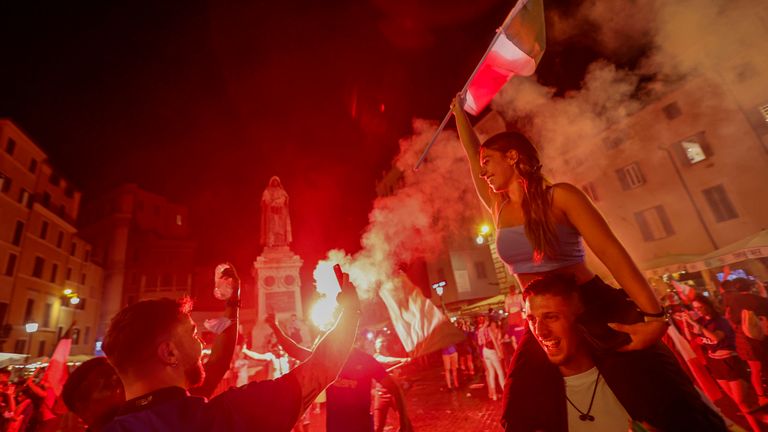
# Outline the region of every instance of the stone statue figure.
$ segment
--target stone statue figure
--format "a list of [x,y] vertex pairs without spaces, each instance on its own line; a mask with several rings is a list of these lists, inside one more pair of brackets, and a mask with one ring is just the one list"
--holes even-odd
[[288,194],[283,188],[280,180],[277,176],[273,176],[270,180],[267,187],[263,192],[261,206],[261,245],[269,247],[286,246],[290,244],[292,240],[292,236],[289,212],[288,209]]

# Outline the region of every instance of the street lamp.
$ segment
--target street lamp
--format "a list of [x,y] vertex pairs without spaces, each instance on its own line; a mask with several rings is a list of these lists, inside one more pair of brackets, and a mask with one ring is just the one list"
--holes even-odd
[[443,299],[444,288],[447,284],[445,280],[444,280],[432,284],[432,287],[436,292],[440,299],[442,311],[447,315]]
[[33,333],[37,332],[39,326],[37,322],[33,321],[28,321],[25,325],[25,331],[27,332],[28,336],[28,341],[27,346],[28,344],[27,355],[31,357],[31,353],[32,335]]

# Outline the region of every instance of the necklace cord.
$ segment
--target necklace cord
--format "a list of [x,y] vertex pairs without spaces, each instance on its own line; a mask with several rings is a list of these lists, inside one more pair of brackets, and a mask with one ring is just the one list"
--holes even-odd
[[593,405],[596,393],[596,391],[599,381],[601,375],[599,371],[593,388],[593,391],[588,409],[586,413],[581,411],[570,399],[566,393],[566,399],[571,406],[580,414],[579,419],[583,421],[594,421],[594,416],[590,415]]

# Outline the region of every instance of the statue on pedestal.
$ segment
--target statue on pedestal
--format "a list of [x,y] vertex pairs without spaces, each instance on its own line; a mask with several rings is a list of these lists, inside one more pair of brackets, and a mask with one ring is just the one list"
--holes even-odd
[[261,218],[261,228],[260,241],[261,245],[268,247],[275,247],[288,246],[292,240],[292,236],[289,212],[288,207],[288,194],[283,188],[280,180],[277,176],[273,176],[270,180],[267,187],[263,192],[261,204],[262,211]]

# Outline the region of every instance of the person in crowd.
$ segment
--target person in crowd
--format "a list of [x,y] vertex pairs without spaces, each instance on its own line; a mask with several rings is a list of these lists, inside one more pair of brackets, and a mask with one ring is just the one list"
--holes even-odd
[[[673,354],[659,342],[667,329],[665,312],[645,279],[597,209],[578,187],[567,183],[551,183],[545,179],[537,150],[527,137],[518,132],[501,132],[481,144],[463,107],[462,95],[458,95],[452,106],[460,139],[464,147],[477,193],[493,220],[497,231],[496,239],[499,255],[524,288],[534,279],[548,274],[563,273],[575,276],[582,292],[586,309],[583,316],[592,332],[592,342],[606,350],[634,351],[650,348],[658,358],[656,376],[666,373],[681,374],[683,370],[665,369],[660,366],[675,360]],[[533,405],[553,403],[540,396],[557,389],[542,389],[541,382],[557,383],[557,376],[546,378],[544,374],[557,372],[542,365],[543,351],[528,331],[523,337],[511,363],[505,387],[503,423],[510,426],[513,419],[517,427],[524,425]],[[606,284],[586,266],[582,238],[623,289],[617,290]],[[642,355],[616,355],[626,363],[627,373],[632,373]],[[605,330],[604,323],[610,323],[613,327]]]
[[10,382],[11,371],[6,368],[0,369],[0,432],[6,432],[10,426],[15,420],[16,403],[15,388],[14,384]]
[[738,406],[755,432],[763,430],[760,424],[760,419],[751,413],[757,407],[755,396],[745,379],[748,375],[746,365],[736,352],[736,340],[735,333],[729,322],[721,315],[709,298],[699,294],[694,299],[692,303],[693,310],[698,313],[699,319],[694,319],[687,311],[683,316],[687,324],[683,327],[686,339],[693,340],[692,334],[697,335],[696,341],[703,347],[706,354],[706,364],[712,377],[716,380],[718,384]]
[[768,397],[764,384],[768,378],[765,374],[768,370],[768,336],[762,340],[750,337],[744,332],[742,324],[742,315],[745,310],[753,312],[757,316],[768,320],[768,299],[752,292],[753,283],[745,278],[738,278],[724,282],[721,286],[723,305],[726,317],[733,327],[736,340],[736,350],[740,357],[747,362],[750,372],[750,381],[758,397],[760,405],[768,404]]
[[[400,431],[407,432],[413,430],[406,408],[401,389],[384,368],[375,358],[361,350],[359,346],[365,338],[359,334],[356,340],[356,345],[352,350],[337,379],[326,390],[326,432],[367,431],[374,432],[374,418],[371,412],[371,387],[374,380],[378,383],[393,397],[395,407],[398,412],[400,424]],[[268,315],[266,322],[275,334],[279,343],[291,357],[303,362],[308,359],[311,351],[300,346],[281,330],[273,315]]]
[[147,431],[226,431],[253,430],[290,431],[302,414],[320,392],[333,381],[346,361],[354,340],[360,315],[360,307],[355,288],[349,282],[346,273],[343,277],[342,290],[338,298],[342,311],[335,325],[318,344],[305,362],[287,374],[277,379],[250,383],[242,387],[226,390],[209,401],[204,398],[189,395],[185,389],[194,387],[202,381],[204,372],[201,362],[201,342],[197,336],[197,328],[189,314],[191,303],[187,300],[158,299],[141,301],[123,309],[112,319],[103,344],[104,351],[122,381],[127,401],[121,408],[116,418],[103,429],[108,432]]
[[504,386],[504,373],[502,365],[503,357],[503,352],[500,333],[493,320],[481,314],[478,318],[478,323],[477,338],[483,360],[484,361],[487,387],[489,398],[495,401],[499,399],[502,390]]
[[[554,409],[544,405],[532,405],[530,418],[535,420],[526,430],[566,431],[616,431],[637,430],[629,427],[638,424],[658,430],[687,430],[726,431],[725,422],[702,399],[686,375],[680,373],[671,384],[676,390],[672,398],[658,393],[666,377],[646,374],[654,368],[646,368],[629,373],[623,367],[623,361],[617,361],[615,354],[596,353],[578,320],[585,309],[578,284],[572,275],[554,274],[530,282],[524,293],[528,323],[531,333],[542,350],[545,361],[544,366],[552,369],[554,373],[543,377],[556,376],[556,385],[545,385],[546,396],[552,400]],[[651,359],[650,351],[639,351]]]
[[38,417],[35,432],[53,432],[58,430],[61,420],[61,413],[57,412],[55,405],[58,398],[52,386],[48,381],[48,377],[45,373],[40,380],[36,382],[34,377],[38,374],[34,374],[28,378],[26,385],[27,387],[39,401],[37,412]]
[[459,359],[459,367],[462,373],[466,377],[474,377],[475,374],[474,355],[475,348],[474,343],[475,336],[469,324],[463,319],[459,319],[458,322],[459,329],[463,331],[465,338],[456,345]]
[[84,362],[71,373],[64,386],[62,393],[62,398],[68,409],[79,417],[86,425],[89,431],[99,432],[114,418],[120,407],[125,401],[125,397],[122,384],[117,374],[105,357],[95,357]]
[[[125,401],[125,395],[122,383],[116,371],[105,357],[96,357],[83,363],[71,373],[64,385],[61,396],[66,407],[83,421],[90,431],[101,431],[115,416]],[[204,378],[200,384],[187,389],[191,395],[206,397],[212,396],[217,386],[229,368],[237,340],[238,319],[240,296],[239,280],[231,267],[222,275],[222,279],[231,280],[233,291],[226,304],[225,317],[230,323],[215,337],[210,356],[204,366]]]
[[[377,381],[375,384],[374,393],[373,411],[374,417],[374,432],[383,432],[387,423],[388,414],[390,409],[394,410],[398,410],[398,395],[390,392],[391,386],[386,387]],[[408,363],[412,360],[409,358],[389,356],[383,353],[386,340],[383,336],[375,338],[373,358],[387,369],[388,372],[396,373],[391,370]]]
[[443,362],[444,372],[447,389],[449,391],[459,390],[458,377],[458,353],[455,345],[450,345],[450,346],[443,348],[441,353]]

